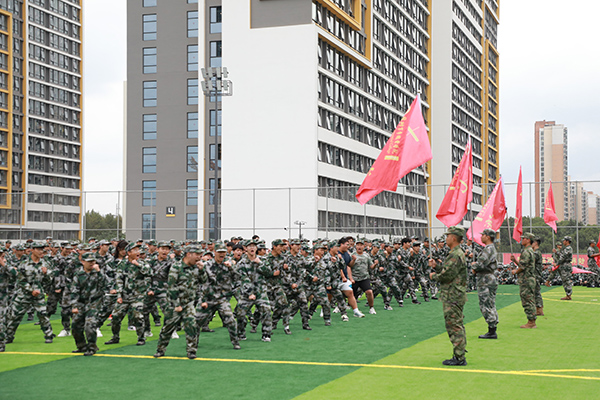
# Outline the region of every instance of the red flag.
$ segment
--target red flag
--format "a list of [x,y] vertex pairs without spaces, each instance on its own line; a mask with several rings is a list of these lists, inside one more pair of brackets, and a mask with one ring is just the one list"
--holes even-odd
[[572,272],[575,273],[593,274],[596,274],[590,271],[586,270],[576,267],[572,267]]
[[[595,258],[595,262],[596,260],[597,265],[600,264],[600,256],[596,256]],[[597,249],[600,249],[600,235],[597,243]]]
[[420,95],[417,95],[410,108],[400,122],[365,178],[356,195],[359,202],[363,205],[375,196],[385,190],[396,191],[399,180],[415,168],[432,159],[431,148],[421,109]]
[[550,180],[550,184],[545,203],[544,212],[544,222],[548,225],[553,229],[556,234],[557,228],[556,222],[558,219],[555,212],[555,206],[553,192],[552,187],[552,183]]
[[501,176],[487,201],[472,223],[472,227],[467,232],[467,238],[474,240],[481,245],[485,244],[481,241],[481,236],[484,229],[492,229],[497,232],[506,216],[506,207],[502,178]]
[[448,227],[453,226],[459,223],[467,213],[468,204],[472,201],[473,195],[472,191],[473,187],[473,181],[472,168],[473,162],[471,142],[469,140],[464,154],[444,198],[436,215],[437,219],[443,223]]
[[523,191],[522,186],[522,171],[520,166],[519,178],[518,176],[517,192],[516,203],[515,224],[512,237],[515,241],[520,242],[523,233],[522,220],[522,195]]

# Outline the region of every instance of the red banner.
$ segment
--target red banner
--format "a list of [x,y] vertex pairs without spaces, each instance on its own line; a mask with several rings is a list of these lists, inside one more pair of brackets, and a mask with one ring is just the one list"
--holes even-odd
[[467,232],[467,238],[475,240],[479,245],[484,245],[481,239],[482,232],[486,229],[498,230],[502,224],[506,215],[506,207],[502,178],[501,176],[487,201],[472,223],[472,227],[469,228]]
[[520,167],[517,188],[516,208],[515,219],[515,224],[512,237],[515,241],[520,242],[522,234],[523,234],[522,219],[522,171]]
[[553,229],[556,234],[557,228],[556,221],[558,221],[558,218],[555,212],[555,205],[552,186],[552,182],[550,181],[549,189],[547,195],[545,203],[544,214],[543,218],[545,223]]
[[436,215],[438,220],[448,227],[453,226],[461,222],[468,210],[468,204],[472,201],[473,195],[473,179],[472,168],[473,162],[471,141],[469,141],[459,165]]

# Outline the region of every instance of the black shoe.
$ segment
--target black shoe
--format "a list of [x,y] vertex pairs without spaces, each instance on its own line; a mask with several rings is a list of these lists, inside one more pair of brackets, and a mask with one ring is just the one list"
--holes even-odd
[[310,324],[303,324],[303,325],[302,329],[305,330],[309,330],[309,331],[313,329],[308,325]]
[[5,346],[4,344],[0,344],[0,352],[4,352],[5,350]]
[[496,328],[488,328],[488,332],[484,334],[479,336],[479,338],[484,339],[497,339],[498,337],[497,338]]
[[153,357],[158,358],[163,357],[164,355],[164,351],[160,350],[156,350],[158,351],[155,353]]
[[40,325],[40,321],[36,321],[34,324],[35,326],[39,326]]
[[238,340],[243,341],[247,340],[247,337],[244,335],[238,335]]
[[5,344],[9,344],[13,343],[14,338],[7,338],[5,342]]
[[28,315],[27,320],[28,321],[32,321],[34,320],[34,316],[32,315]]
[[399,305],[399,307],[403,307],[404,306],[403,302],[398,303]]
[[210,333],[215,332],[214,330],[209,328],[210,327],[203,327],[201,330],[201,332],[206,332]]
[[432,296],[431,299],[434,300],[438,300],[438,297],[434,296]]
[[233,349],[236,350],[237,350],[241,349],[241,345],[240,347],[239,343],[234,343],[233,345]]
[[257,331],[256,327],[251,327],[250,333],[257,333]]
[[47,338],[45,341],[46,345],[47,344],[53,343],[53,339],[51,338]]
[[412,303],[415,304],[421,304],[421,302],[419,302],[419,301],[415,299],[416,300],[412,300]]
[[85,350],[83,349],[78,348],[78,349],[72,351],[72,353],[85,353]]
[[455,357],[452,358],[444,361],[443,360],[443,365],[452,366],[466,366],[467,364],[466,359],[464,358],[461,360],[460,360]]
[[190,359],[195,359],[197,358],[196,353],[188,353],[187,356]]
[[114,337],[112,338],[108,341],[103,344],[108,345],[113,344],[117,344],[121,341],[120,340],[119,338],[114,338]]
[[284,333],[287,335],[291,335],[292,333],[290,329],[289,330],[289,326],[285,326],[284,329]]
[[161,326],[161,322],[158,320],[156,321],[155,322],[155,326],[157,327]]
[[84,354],[84,356],[93,356],[95,353],[95,351],[93,350],[87,350]]
[[425,298],[424,301],[426,302],[430,302],[429,298]]
[[331,321],[329,320],[325,320],[324,324],[326,325],[324,326],[331,326]]
[[143,339],[139,339],[137,343],[135,344],[138,346],[142,346],[146,344],[145,340]]

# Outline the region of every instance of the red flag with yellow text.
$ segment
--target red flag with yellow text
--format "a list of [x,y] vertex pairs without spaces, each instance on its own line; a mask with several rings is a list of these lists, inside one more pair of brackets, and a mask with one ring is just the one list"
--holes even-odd
[[515,241],[520,242],[523,233],[522,220],[522,196],[523,192],[522,183],[522,168],[520,168],[517,187],[516,207],[515,220],[515,224],[512,236]]
[[544,210],[544,222],[553,229],[556,234],[557,228],[556,222],[558,219],[555,212],[555,206],[552,186],[552,182],[550,180],[550,184],[545,203]]
[[490,229],[497,231],[501,226],[507,214],[502,178],[501,176],[485,204],[474,220],[471,227],[467,232],[467,238],[476,240],[474,241],[483,246],[484,244],[481,240],[482,232],[486,229]]
[[436,215],[437,219],[443,223],[448,227],[453,226],[461,222],[468,210],[468,204],[472,201],[473,195],[472,191],[473,187],[473,179],[472,168],[473,162],[471,141],[469,141],[462,158],[438,211]]
[[359,203],[363,205],[378,194],[385,190],[396,191],[399,180],[415,168],[432,159],[432,153],[425,123],[423,118],[420,98],[418,94],[407,112],[384,147],[365,178],[356,195]]

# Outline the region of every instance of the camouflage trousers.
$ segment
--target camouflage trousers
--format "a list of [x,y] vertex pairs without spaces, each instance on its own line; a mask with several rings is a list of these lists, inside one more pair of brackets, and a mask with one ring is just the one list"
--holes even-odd
[[160,332],[157,348],[157,351],[164,351],[170,342],[173,332],[176,331],[177,327],[182,325],[186,335],[186,352],[192,354],[196,354],[198,346],[199,334],[199,328],[196,319],[196,311],[195,302],[191,301],[182,305],[182,312],[175,312],[174,309],[168,306],[163,310],[164,316],[164,324]]
[[385,307],[390,305],[391,297],[392,296],[388,295],[386,287],[383,284],[381,280],[376,278],[377,279],[371,279],[371,285],[373,293],[374,298],[379,294],[382,296]]
[[117,294],[105,294],[101,304],[98,316],[99,327],[101,327],[104,323],[109,317],[112,313],[116,306]]
[[97,339],[98,317],[100,308],[102,304],[102,298],[101,298],[94,301],[78,307],[78,313],[73,314],[72,335],[76,343],[77,349],[84,350],[98,350],[96,343]]
[[160,305],[162,311],[165,316],[166,314],[166,310],[171,307],[166,292],[161,292],[157,291],[153,296],[149,296],[145,297],[143,314],[144,318],[144,324],[146,331],[150,331],[150,315],[152,315],[155,322],[160,322],[160,314],[158,313],[157,304]]
[[127,313],[131,311],[131,313],[138,338],[138,341],[145,341],[144,332],[144,321],[143,317],[144,297],[135,297],[137,298],[123,299],[122,304],[116,303],[114,308],[111,326],[113,338],[119,339],[120,337],[121,323]]
[[[273,326],[276,327],[277,323],[280,319],[283,320],[284,327],[285,326],[289,325],[290,317],[290,309],[288,301],[284,291],[280,286],[276,286],[269,288],[268,293],[269,300],[273,311]],[[257,323],[259,321],[254,321]]]
[[426,300],[430,299],[429,298],[429,292],[428,294],[430,284],[429,280],[423,275],[420,275],[415,278],[415,285],[418,287],[420,285],[422,293],[423,298]]
[[240,299],[235,309],[235,315],[237,322],[237,334],[239,338],[245,336],[245,331],[249,315],[253,306],[256,308],[258,322],[262,324],[262,332],[263,336],[271,336],[273,324],[272,320],[271,309],[268,297],[266,294],[259,295],[256,300]]
[[525,277],[522,273],[518,275],[518,282],[520,291],[520,295],[523,308],[528,320],[536,320],[535,292],[535,277]]
[[[340,289],[341,282],[340,284],[334,285],[330,291],[328,291],[328,299],[330,295],[330,306],[332,309],[336,307],[339,309],[341,315],[347,315],[347,310],[349,307],[346,302],[344,293]],[[309,312],[309,314],[313,314]]]
[[53,336],[52,328],[47,313],[45,296],[42,292],[37,296],[32,296],[31,293],[24,293],[19,290],[12,302],[10,310],[10,320],[7,324],[6,335],[6,339],[13,339],[16,331],[25,313],[32,307],[37,313],[41,329],[44,333],[45,339],[51,339]]
[[331,318],[331,310],[329,301],[327,295],[327,290],[322,285],[318,287],[309,289],[307,293],[309,298],[312,296],[310,311],[311,309],[313,314],[319,304],[321,305],[323,312],[323,317],[325,321],[330,320]]
[[569,296],[572,295],[572,267],[570,264],[567,266],[561,266],[557,269],[560,275],[565,294]]
[[600,269],[597,265],[593,265],[588,267],[589,270],[595,274],[589,274],[590,277],[588,278],[590,283],[592,287],[600,287]]
[[9,297],[7,293],[0,292],[0,346],[4,344],[6,338],[5,338],[8,320],[9,318]]
[[465,359],[466,347],[466,334],[463,322],[464,318],[463,310],[466,300],[466,296],[462,295],[458,297],[451,296],[448,292],[441,290],[441,297],[443,304],[443,310],[446,330],[453,346],[453,353],[456,358],[460,360]]
[[407,273],[403,275],[399,275],[396,279],[400,287],[400,295],[403,300],[408,290],[409,295],[413,301],[418,300],[415,292],[415,288],[414,281],[412,278],[411,274]]
[[58,304],[60,303],[61,311],[61,322],[64,330],[70,331],[71,325],[71,309],[69,300],[70,294],[68,288],[63,288],[59,294],[54,291],[49,292],[47,300],[47,313],[49,317],[50,317],[56,313]]
[[499,322],[496,306],[496,296],[498,285],[496,277],[493,273],[477,273],[477,288],[480,310],[489,328],[495,328]]
[[[285,293],[287,299],[289,304],[288,314],[290,318],[299,310],[301,315],[303,325],[304,324],[308,324],[310,319],[309,315],[308,304],[306,293],[302,290],[292,290]],[[277,325],[278,320],[273,317],[273,324]]]
[[205,309],[199,304],[196,310],[196,319],[199,326],[201,327],[208,323],[215,313],[218,312],[223,325],[226,327],[229,333],[230,339],[233,344],[238,344],[237,329],[237,323],[234,317],[229,300],[224,298],[220,300],[206,302],[209,306]]
[[541,285],[543,281],[544,280],[540,277],[536,277],[535,280],[535,292],[534,290],[535,296],[535,303],[536,307],[541,308],[543,308],[543,299],[541,293]]
[[389,296],[391,302],[391,297],[393,296],[399,304],[403,304],[403,298],[397,281],[394,276],[386,276],[381,279],[383,285],[387,287]]

